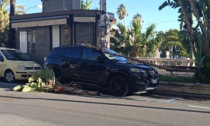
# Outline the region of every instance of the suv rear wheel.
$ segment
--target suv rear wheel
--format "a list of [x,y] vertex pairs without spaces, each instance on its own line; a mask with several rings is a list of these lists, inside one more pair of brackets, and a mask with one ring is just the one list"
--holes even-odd
[[109,84],[110,89],[112,94],[116,96],[126,96],[128,94],[129,90],[128,85],[126,79],[122,76],[118,76],[120,75],[116,76],[115,76],[110,79]]

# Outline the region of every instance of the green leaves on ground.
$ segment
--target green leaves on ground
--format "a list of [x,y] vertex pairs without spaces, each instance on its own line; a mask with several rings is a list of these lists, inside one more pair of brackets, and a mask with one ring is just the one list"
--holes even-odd
[[18,85],[13,88],[13,91],[32,92],[30,91],[47,91],[51,89],[52,89],[52,88],[55,84],[55,74],[53,70],[47,67],[42,70],[38,71],[33,74],[33,76],[28,78],[28,83],[27,83],[24,85]]

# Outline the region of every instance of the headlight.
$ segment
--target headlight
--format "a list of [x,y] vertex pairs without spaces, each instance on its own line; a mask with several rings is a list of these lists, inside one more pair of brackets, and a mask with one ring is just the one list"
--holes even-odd
[[144,73],[146,72],[146,71],[142,69],[136,68],[133,68],[129,69],[133,72],[141,73],[139,72]]
[[26,69],[25,66],[23,66],[19,65],[18,68],[18,70],[25,70]]

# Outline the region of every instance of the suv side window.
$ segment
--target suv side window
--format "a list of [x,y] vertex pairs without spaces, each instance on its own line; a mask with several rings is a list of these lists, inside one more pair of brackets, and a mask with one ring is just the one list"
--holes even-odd
[[65,48],[61,49],[60,54],[61,55],[65,57],[72,58],[74,58],[79,59],[80,57],[80,52],[81,54],[80,50],[82,49],[78,48],[75,48],[71,47],[69,48]]
[[83,59],[88,60],[92,60],[92,61],[97,59],[97,57],[101,57],[102,56],[97,50],[89,49],[84,49],[83,52]]

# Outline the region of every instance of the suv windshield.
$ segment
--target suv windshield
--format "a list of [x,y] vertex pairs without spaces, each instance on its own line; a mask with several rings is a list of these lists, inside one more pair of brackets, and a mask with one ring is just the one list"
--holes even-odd
[[2,52],[8,61],[9,60],[13,60],[28,61],[29,59],[29,57],[25,54],[17,50],[2,50]]
[[128,61],[125,57],[119,56],[118,57],[118,53],[112,50],[105,48],[101,49],[103,50],[105,55],[108,59],[122,63],[127,63]]

